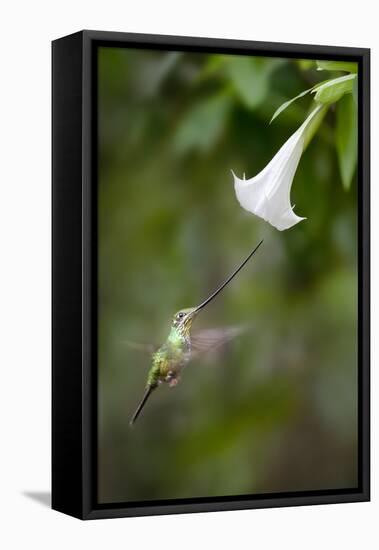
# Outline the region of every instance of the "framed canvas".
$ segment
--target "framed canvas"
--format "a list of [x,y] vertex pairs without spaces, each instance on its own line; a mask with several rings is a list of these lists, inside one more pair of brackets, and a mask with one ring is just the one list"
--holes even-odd
[[369,49],[84,31],[53,41],[53,275],[52,508],[82,519],[364,501],[369,497]]

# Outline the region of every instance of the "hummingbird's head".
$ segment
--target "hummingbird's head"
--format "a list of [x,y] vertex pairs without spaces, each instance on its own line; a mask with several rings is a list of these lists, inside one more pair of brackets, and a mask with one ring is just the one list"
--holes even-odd
[[172,326],[182,334],[185,336],[189,333],[193,321],[197,313],[197,308],[187,308],[179,310],[174,316],[172,322]]

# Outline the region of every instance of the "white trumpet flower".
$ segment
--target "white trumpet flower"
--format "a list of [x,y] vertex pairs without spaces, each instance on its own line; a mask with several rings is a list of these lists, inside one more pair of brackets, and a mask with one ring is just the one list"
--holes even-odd
[[235,192],[240,205],[246,210],[262,218],[281,231],[288,229],[306,218],[297,216],[294,212],[294,206],[291,206],[290,193],[293,179],[303,151],[305,130],[317,112],[321,109],[321,105],[314,109],[297,131],[288,139],[262,171],[251,179],[240,179],[233,172]]

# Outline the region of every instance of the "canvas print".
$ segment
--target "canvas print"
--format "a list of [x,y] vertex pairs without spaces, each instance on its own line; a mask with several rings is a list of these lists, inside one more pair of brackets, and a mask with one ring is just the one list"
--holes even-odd
[[97,369],[97,498],[99,504],[158,502],[163,500],[301,494],[306,492],[355,490],[358,486],[358,259],[357,113],[358,109],[358,64],[338,61],[121,47],[110,45],[97,48],[97,215],[98,254]]

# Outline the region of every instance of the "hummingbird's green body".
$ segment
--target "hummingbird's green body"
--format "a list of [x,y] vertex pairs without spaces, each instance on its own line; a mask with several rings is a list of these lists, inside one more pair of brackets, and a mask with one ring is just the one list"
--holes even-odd
[[[256,247],[220,287],[198,306],[180,310],[173,316],[170,332],[166,341],[152,356],[152,365],[148,374],[145,393],[132,418],[130,424],[133,425],[140,413],[153,390],[163,383],[167,383],[171,387],[176,386],[179,381],[182,370],[192,357],[193,353],[192,347],[193,341],[191,334],[192,323],[199,312],[232,280],[248,261],[263,242],[262,240]],[[229,339],[239,332],[234,329],[219,330],[216,329],[202,332],[208,332],[208,340],[213,340],[213,348],[217,342],[231,340]],[[212,344],[207,343],[203,337],[201,346],[203,351],[211,348]],[[212,333],[212,338],[209,339],[209,333]]]
[[152,366],[148,374],[147,383],[148,386],[154,387],[163,382],[167,382],[172,387],[178,383],[181,371],[189,360],[191,352],[191,342],[190,331],[196,308],[190,308],[181,310],[175,314],[172,323],[170,332],[166,342],[153,354],[152,361]]

